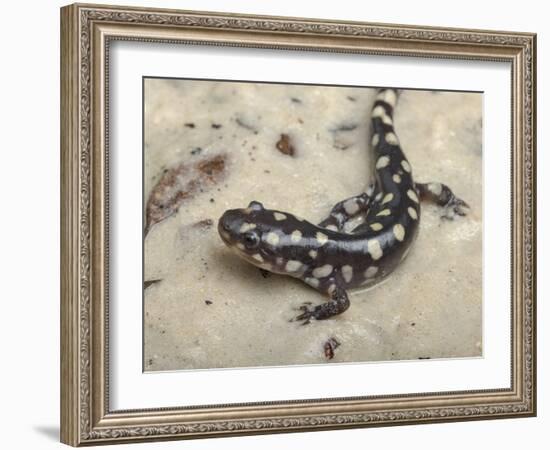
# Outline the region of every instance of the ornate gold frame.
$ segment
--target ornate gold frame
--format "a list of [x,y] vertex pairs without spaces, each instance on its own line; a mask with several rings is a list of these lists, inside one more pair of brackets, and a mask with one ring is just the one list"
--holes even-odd
[[[536,36],[532,34],[274,17],[74,4],[61,10],[61,344],[61,441],[74,446],[135,441],[222,436],[479,419],[532,416],[536,413],[535,318],[536,211],[535,132]],[[107,65],[111,40],[131,40],[292,49],[312,49],[320,51],[504,61],[512,64],[512,302],[512,383],[509,389],[439,393],[428,393],[381,397],[244,404],[240,405],[129,411],[109,410],[107,362],[108,358],[108,302],[105,294],[108,283],[106,260],[108,245],[106,232],[108,199],[106,195],[108,158]]]

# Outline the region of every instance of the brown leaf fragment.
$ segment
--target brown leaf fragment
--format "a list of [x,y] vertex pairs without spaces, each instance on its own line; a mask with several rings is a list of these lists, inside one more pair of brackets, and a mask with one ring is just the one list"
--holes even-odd
[[325,342],[324,347],[324,353],[326,358],[330,360],[334,358],[335,353],[335,349],[341,345],[340,342],[335,339],[335,338],[331,337]]
[[210,181],[215,182],[217,177],[224,171],[225,167],[225,157],[222,155],[218,155],[214,157],[200,162],[197,165],[198,170],[203,174],[207,176]]
[[286,155],[293,156],[294,156],[295,152],[295,147],[291,144],[289,135],[285,134],[281,134],[279,141],[276,144],[276,148],[282,153]]
[[150,193],[146,206],[145,217],[145,236],[149,232],[152,226],[175,214],[184,202],[194,197],[197,192],[203,192],[220,182],[225,175],[226,163],[226,154],[218,154],[192,164],[185,162],[164,170],[159,180]]
[[144,281],[144,290],[153,285],[162,281],[162,279],[153,279],[155,280],[150,280]]

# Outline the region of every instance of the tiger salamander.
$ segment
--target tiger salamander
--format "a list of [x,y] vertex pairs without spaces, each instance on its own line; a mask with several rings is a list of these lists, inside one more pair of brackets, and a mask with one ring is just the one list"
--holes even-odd
[[[225,244],[250,263],[264,270],[296,277],[328,297],[328,301],[316,306],[302,305],[300,314],[294,319],[306,324],[312,319],[323,320],[342,313],[348,309],[350,302],[347,291],[354,288],[374,285],[388,276],[406,256],[417,235],[421,215],[420,200],[429,200],[445,208],[444,218],[452,218],[456,215],[464,215],[468,205],[442,183],[414,183],[411,165],[400,146],[393,124],[393,113],[398,94],[395,89],[386,88],[378,91],[371,115],[371,146],[375,155],[374,170],[375,180],[362,194],[343,200],[335,205],[326,219],[316,225],[290,213],[266,209],[259,201],[251,201],[247,208],[227,210],[219,220],[218,231]],[[346,223],[361,216],[364,221],[351,230],[345,230]]]

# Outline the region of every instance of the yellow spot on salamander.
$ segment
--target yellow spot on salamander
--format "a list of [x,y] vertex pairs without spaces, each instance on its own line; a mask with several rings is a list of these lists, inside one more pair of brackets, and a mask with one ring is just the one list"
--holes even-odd
[[399,143],[397,136],[392,132],[390,132],[385,135],[385,139],[388,144],[393,145],[398,145]]
[[436,196],[440,196],[442,192],[442,187],[441,183],[429,183],[428,186],[429,191]]
[[371,117],[374,118],[378,117],[382,117],[386,115],[386,111],[383,107],[379,105],[374,108],[371,114]]
[[419,203],[419,200],[417,194],[413,190],[409,189],[407,192],[408,197],[412,200],[417,203]]
[[353,267],[350,265],[344,265],[341,270],[344,280],[348,283],[350,282],[353,276]]
[[266,237],[266,239],[267,243],[273,246],[276,246],[279,242],[279,236],[274,232],[269,232]]
[[371,266],[367,268],[364,274],[365,278],[370,278],[374,277],[377,273],[378,271],[378,267],[374,266]]
[[384,198],[381,203],[382,204],[388,203],[389,202],[394,198],[394,194],[392,193],[388,193]]
[[375,239],[374,239],[367,241],[367,249],[373,260],[377,260],[381,258],[383,256],[383,252],[379,241]]
[[390,158],[387,156],[382,156],[377,160],[376,165],[376,169],[380,169],[386,167],[389,163],[390,162]]
[[370,224],[370,228],[375,231],[378,231],[382,229],[384,227],[379,223],[375,222],[375,223]]
[[404,227],[400,224],[396,224],[393,228],[393,232],[395,237],[398,241],[403,241],[405,236],[405,231]]
[[327,243],[328,241],[328,236],[325,234],[321,232],[317,232],[316,235],[316,239],[320,245],[323,245]]
[[302,236],[302,232],[300,230],[296,230],[292,232],[291,237],[291,241],[295,243],[297,243],[301,240]]
[[285,270],[288,272],[295,272],[299,270],[302,266],[302,264],[300,261],[294,260],[290,260],[286,263]]
[[396,102],[397,98],[395,91],[392,89],[385,89],[378,94],[376,98],[378,100],[383,101],[389,104],[390,106],[395,107]]
[[240,233],[244,233],[255,228],[256,228],[256,224],[244,222],[241,226],[239,230]]
[[332,270],[333,270],[333,266],[329,264],[326,264],[313,270],[312,273],[315,278],[322,278],[326,277],[331,274]]

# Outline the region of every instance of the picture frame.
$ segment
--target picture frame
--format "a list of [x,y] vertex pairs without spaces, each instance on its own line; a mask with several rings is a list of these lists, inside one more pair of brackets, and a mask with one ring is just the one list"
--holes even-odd
[[[75,4],[61,8],[61,441],[73,446],[270,433],[535,416],[536,405],[536,35],[528,33],[441,28],[218,13]],[[110,189],[117,173],[111,164],[110,137],[117,131],[111,129],[109,102],[113,94],[109,71],[114,62],[111,47],[115,41],[187,46],[202,45],[218,48],[235,48],[330,54],[379,55],[395,58],[407,57],[417,62],[433,60],[506,63],[510,69],[510,172],[510,222],[508,232],[510,248],[510,297],[503,306],[509,311],[507,369],[510,385],[477,389],[442,390],[434,389],[394,394],[356,395],[274,399],[264,397],[214,404],[184,404],[122,409],[112,407],[114,382],[112,349],[115,311],[109,301],[111,287],[117,276],[109,262],[114,248],[110,232]]]

